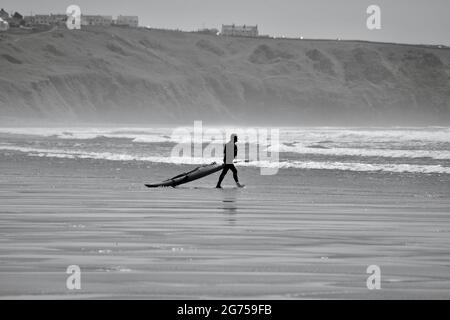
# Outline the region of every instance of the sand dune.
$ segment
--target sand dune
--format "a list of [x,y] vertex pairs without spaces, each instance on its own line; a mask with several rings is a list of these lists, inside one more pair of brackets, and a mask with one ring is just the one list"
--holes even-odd
[[31,35],[3,34],[0,39],[0,120],[8,123],[15,119],[23,119],[54,122],[72,121],[177,123],[200,119],[217,123],[243,123],[276,124],[448,124],[450,117],[450,50],[446,48],[348,41],[329,41],[233,38],[169,31],[117,28],[91,28],[74,31],[65,30],[61,28]]

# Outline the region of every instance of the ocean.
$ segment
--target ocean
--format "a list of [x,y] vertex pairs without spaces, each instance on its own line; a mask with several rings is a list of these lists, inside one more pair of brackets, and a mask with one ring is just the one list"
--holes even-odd
[[[194,135],[194,129],[187,127],[172,128],[104,127],[99,128],[76,127],[72,128],[0,128],[0,153],[20,152],[30,157],[45,157],[81,159],[99,159],[115,161],[138,161],[175,164],[202,164],[221,161],[222,157],[221,151],[229,132],[237,132],[240,138],[237,166],[264,167],[350,171],[434,174],[450,174],[450,127],[414,127],[366,128],[320,127],[296,128],[292,127],[278,128],[203,128],[203,134]],[[214,148],[215,152],[204,154],[184,153],[173,155],[174,147],[178,145],[191,146],[191,142],[200,144],[202,150]],[[279,135],[279,142],[263,144],[253,136],[252,132],[268,131],[278,129]],[[256,147],[268,154],[278,153],[278,157],[261,159],[257,156],[250,157],[250,150]]]

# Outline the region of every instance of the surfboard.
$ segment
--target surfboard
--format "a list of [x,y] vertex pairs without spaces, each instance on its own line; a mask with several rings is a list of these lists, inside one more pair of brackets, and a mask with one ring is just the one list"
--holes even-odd
[[183,173],[171,178],[158,183],[150,184],[146,184],[144,185],[150,188],[165,187],[173,187],[202,178],[218,171],[222,170],[225,164],[218,164],[215,162],[207,165],[200,166],[188,172]]

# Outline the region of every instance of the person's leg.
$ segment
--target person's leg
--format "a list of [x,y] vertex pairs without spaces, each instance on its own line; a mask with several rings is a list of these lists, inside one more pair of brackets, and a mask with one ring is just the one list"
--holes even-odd
[[230,166],[230,170],[231,169],[233,173],[233,177],[235,181],[237,186],[239,187],[243,187],[244,186],[240,184],[238,178],[237,170],[235,166],[233,164]]
[[232,164],[231,166],[230,164],[230,168],[233,174],[233,177],[236,183],[239,183],[238,178],[237,171],[236,167]]
[[226,174],[229,169],[229,166],[227,165],[225,165],[219,178],[218,182],[216,186],[216,188],[221,188],[221,184]]

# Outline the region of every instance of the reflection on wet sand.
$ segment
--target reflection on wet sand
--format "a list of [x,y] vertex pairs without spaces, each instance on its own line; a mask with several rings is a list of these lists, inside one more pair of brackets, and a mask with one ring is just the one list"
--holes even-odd
[[228,190],[222,194],[224,195],[222,202],[222,206],[221,209],[222,209],[225,216],[225,221],[226,221],[231,225],[235,225],[236,223],[236,218],[237,212],[238,214],[236,199],[237,201],[237,191],[235,190]]

